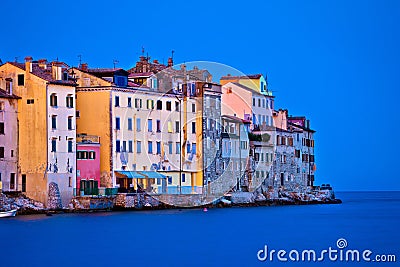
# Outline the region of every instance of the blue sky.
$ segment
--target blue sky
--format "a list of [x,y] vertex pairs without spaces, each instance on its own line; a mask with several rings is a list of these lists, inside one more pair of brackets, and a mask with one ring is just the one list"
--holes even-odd
[[132,66],[144,47],[151,57],[166,61],[173,49],[175,62],[203,60],[219,62],[233,67],[245,73],[259,73],[268,74],[269,86],[276,96],[276,107],[287,108],[292,115],[305,115],[310,118],[312,127],[317,131],[316,137],[317,183],[331,182],[338,190],[400,190],[400,175],[397,168],[400,149],[398,137],[400,123],[397,108],[400,87],[398,81],[400,70],[400,1],[249,1],[159,1],[85,1],[81,2],[61,1],[19,1],[3,0],[0,19],[4,28],[0,44],[0,58],[3,62],[13,60],[17,57],[21,62],[27,54],[37,58],[58,59],[73,65],[78,65],[78,55],[92,67],[112,67],[114,58],[119,61],[118,67],[128,68]]

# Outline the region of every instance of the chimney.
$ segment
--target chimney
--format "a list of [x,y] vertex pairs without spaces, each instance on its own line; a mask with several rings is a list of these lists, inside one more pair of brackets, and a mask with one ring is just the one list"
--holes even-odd
[[173,61],[172,57],[169,57],[168,60],[168,65],[166,66],[171,67],[173,66]]
[[88,69],[88,64],[86,63],[82,63],[80,67],[82,69],[80,70],[87,71]]
[[39,59],[38,62],[39,67],[45,70],[47,69],[47,60],[45,59]]
[[141,62],[144,62],[145,60],[145,56],[141,56],[139,57]]
[[185,72],[186,70],[186,65],[184,64],[182,64],[180,65],[181,71]]
[[31,56],[27,56],[26,58],[25,56],[25,68],[26,72],[32,72],[32,62],[33,58]]
[[156,59],[154,59],[153,62],[155,64],[159,64],[159,61]]
[[61,63],[56,61],[53,61],[52,64],[52,78],[55,80],[62,80],[61,73],[62,72],[61,69]]

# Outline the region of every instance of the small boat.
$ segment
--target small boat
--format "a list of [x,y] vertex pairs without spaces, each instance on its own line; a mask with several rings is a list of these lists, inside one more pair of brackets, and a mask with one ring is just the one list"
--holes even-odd
[[16,216],[17,209],[12,210],[8,211],[0,212],[0,218],[8,217],[12,217]]

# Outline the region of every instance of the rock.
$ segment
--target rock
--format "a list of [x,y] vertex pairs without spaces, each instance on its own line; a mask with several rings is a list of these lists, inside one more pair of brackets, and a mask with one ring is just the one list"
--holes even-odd
[[53,210],[62,209],[62,205],[60,193],[60,192],[57,184],[53,182],[50,183],[49,184],[48,199],[48,203],[47,204],[48,208]]
[[254,194],[250,192],[233,192],[231,195],[231,200],[233,204],[239,204],[250,203],[254,203],[255,199]]

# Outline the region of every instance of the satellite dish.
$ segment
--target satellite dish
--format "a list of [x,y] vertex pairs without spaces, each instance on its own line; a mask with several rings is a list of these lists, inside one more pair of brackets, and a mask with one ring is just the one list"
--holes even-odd
[[128,152],[121,152],[120,154],[120,158],[122,165],[127,165],[128,159],[128,154],[129,156]]

